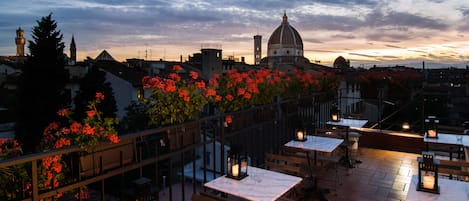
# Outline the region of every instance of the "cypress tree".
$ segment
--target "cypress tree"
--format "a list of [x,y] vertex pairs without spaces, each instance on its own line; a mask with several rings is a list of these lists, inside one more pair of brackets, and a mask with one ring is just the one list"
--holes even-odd
[[82,119],[86,117],[86,114],[88,102],[95,99],[95,95],[97,91],[101,92],[106,98],[99,104],[97,109],[103,113],[103,117],[108,117],[112,118],[116,117],[117,108],[113,90],[109,82],[106,82],[105,77],[105,72],[101,71],[98,67],[95,66],[90,68],[87,74],[80,81],[80,86],[79,90],[76,95],[74,101],[75,105],[74,116],[75,119]]
[[59,30],[56,30],[57,24],[52,18],[52,13],[37,21],[37,25],[32,29],[32,42],[30,39],[28,47],[30,51],[30,55],[26,63],[22,69],[22,73],[18,88],[18,117],[16,129],[16,138],[23,146],[24,152],[33,152],[41,140],[43,131],[49,123],[56,119],[56,112],[61,108],[66,106],[69,101],[64,88],[68,78],[68,74],[65,69],[65,57],[63,52],[64,44],[62,41],[62,35]]

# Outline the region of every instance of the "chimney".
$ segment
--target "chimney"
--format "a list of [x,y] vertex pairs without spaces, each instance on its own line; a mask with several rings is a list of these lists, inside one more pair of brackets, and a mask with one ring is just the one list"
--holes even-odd
[[244,63],[245,63],[245,57],[241,57],[241,62]]

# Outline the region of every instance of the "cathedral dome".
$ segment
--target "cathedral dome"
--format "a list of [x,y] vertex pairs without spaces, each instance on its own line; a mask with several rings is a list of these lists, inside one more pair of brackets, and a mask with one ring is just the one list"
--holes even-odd
[[333,64],[333,67],[336,68],[346,68],[350,67],[350,65],[349,61],[345,60],[345,58],[341,56],[340,56],[336,58]]
[[288,18],[285,13],[281,24],[272,34],[268,42],[268,57],[283,56],[303,56],[303,43],[301,37],[296,29],[291,26],[288,21]]

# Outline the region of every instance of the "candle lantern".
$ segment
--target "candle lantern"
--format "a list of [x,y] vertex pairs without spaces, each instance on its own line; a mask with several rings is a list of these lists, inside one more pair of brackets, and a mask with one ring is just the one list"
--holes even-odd
[[429,138],[438,138],[438,126],[439,120],[434,118],[436,117],[434,116],[430,116],[426,119],[425,120],[425,125],[426,137]]
[[294,140],[297,141],[306,141],[307,139],[306,134],[307,134],[305,129],[296,129],[295,135],[294,136]]
[[247,156],[245,155],[241,155],[237,152],[230,151],[230,152],[227,159],[227,173],[226,177],[232,178],[233,179],[240,180],[248,176],[248,165]]
[[331,120],[335,122],[339,122],[340,120],[340,111],[335,105],[331,110],[330,112],[331,116]]
[[417,157],[418,165],[418,181],[416,190],[438,194],[440,193],[440,189],[438,185],[438,170],[439,160],[434,158],[434,153],[432,152],[423,152],[421,157]]

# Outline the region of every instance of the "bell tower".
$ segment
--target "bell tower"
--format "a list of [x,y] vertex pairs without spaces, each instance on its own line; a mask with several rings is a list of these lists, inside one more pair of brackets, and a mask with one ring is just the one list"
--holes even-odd
[[255,65],[259,65],[261,60],[262,55],[261,50],[262,47],[261,46],[262,36],[260,35],[255,35],[254,38],[254,63]]
[[70,47],[70,59],[73,64],[77,63],[76,62],[76,46],[73,34],[72,37]]
[[25,56],[24,50],[25,40],[24,35],[24,31],[19,27],[16,31],[16,36],[15,41],[17,48],[16,52],[16,56]]

